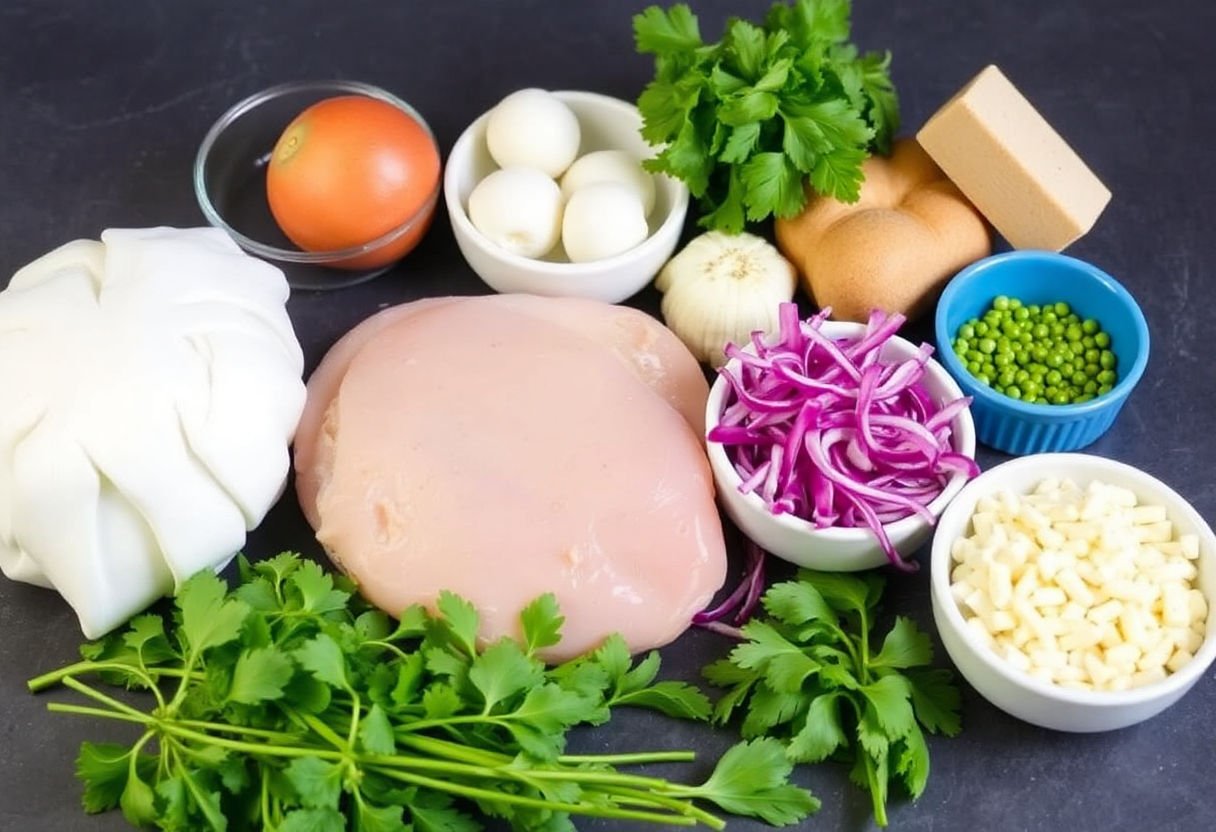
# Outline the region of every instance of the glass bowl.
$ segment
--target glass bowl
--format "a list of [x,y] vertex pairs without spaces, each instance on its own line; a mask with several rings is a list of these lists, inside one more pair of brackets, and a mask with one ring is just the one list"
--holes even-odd
[[292,82],[267,88],[237,103],[219,118],[204,137],[195,161],[193,176],[196,197],[207,222],[229,234],[245,251],[280,266],[292,288],[311,290],[343,288],[365,282],[387,271],[419,242],[430,225],[440,190],[439,180],[422,208],[404,224],[363,245],[332,251],[303,251],[292,243],[279,228],[270,211],[266,193],[266,168],[274,145],[288,124],[310,105],[337,95],[362,95],[386,101],[410,116],[435,140],[428,124],[412,106],[378,87],[355,81]]

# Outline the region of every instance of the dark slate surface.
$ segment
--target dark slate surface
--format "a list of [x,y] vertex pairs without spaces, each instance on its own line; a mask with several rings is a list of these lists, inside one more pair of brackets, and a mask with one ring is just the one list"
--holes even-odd
[[[429,120],[445,153],[465,124],[507,92],[523,86],[590,89],[633,99],[650,75],[649,61],[633,53],[628,18],[642,3],[517,0],[510,2],[242,2],[183,3],[9,0],[0,6],[0,279],[64,240],[95,236],[105,227],[201,224],[189,179],[196,145],[212,121],[231,103],[267,85],[293,79],[353,78],[385,86],[414,104]],[[921,0],[896,4],[858,0],[854,36],[863,47],[893,49],[905,123],[912,130],[982,65],[997,62],[1112,188],[1116,197],[1092,233],[1071,249],[1122,279],[1143,305],[1155,342],[1147,373],[1112,431],[1089,450],[1136,464],[1171,483],[1210,520],[1216,519],[1216,389],[1210,323],[1216,303],[1216,167],[1210,138],[1216,121],[1210,51],[1216,8],[1203,0],[1025,0]],[[904,830],[1201,830],[1216,824],[1216,786],[1210,764],[1216,745],[1216,681],[1209,675],[1175,708],[1140,726],[1104,735],[1077,736],[1047,732],[1016,721],[965,691],[965,732],[957,739],[932,741],[933,775],[920,803],[894,802],[891,826]],[[119,830],[120,816],[82,817],[71,764],[81,739],[117,736],[111,729],[44,713],[45,701],[25,693],[26,678],[72,659],[80,636],[68,608],[48,592],[0,580],[0,830]],[[373,283],[336,294],[297,294],[289,304],[311,368],[339,334],[379,307],[428,295],[486,291],[458,255],[446,219],[440,216],[424,243],[403,265]],[[692,746],[714,754],[730,741],[721,732],[624,713],[604,730],[577,740],[581,749]],[[825,801],[821,814],[804,828],[855,830],[869,827],[867,798],[829,764],[797,774]],[[317,553],[294,502],[287,498],[252,536],[248,550],[262,556],[290,546]],[[688,679],[727,646],[716,637],[694,632],[663,652],[667,674]],[[926,576],[892,579],[889,605],[931,628]],[[716,35],[727,12],[756,17],[767,3],[696,2],[705,34]],[[632,301],[654,312],[658,297],[648,290]],[[1002,458],[985,451],[985,467]],[[731,829],[760,829],[742,821]]]

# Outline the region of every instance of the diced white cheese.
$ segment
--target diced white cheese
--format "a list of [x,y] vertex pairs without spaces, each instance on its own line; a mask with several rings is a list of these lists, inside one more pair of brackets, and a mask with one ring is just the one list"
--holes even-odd
[[1091,481],[1083,490],[1071,481],[1044,479],[1025,497],[1006,491],[979,500],[972,521],[973,534],[951,544],[957,567],[953,570],[951,592],[980,640],[1014,667],[1046,682],[1083,689],[1121,690],[1158,681],[1185,664],[1203,644],[1210,604],[1197,585],[1198,538],[1192,534],[1178,534],[1164,507],[1139,503],[1131,490]]

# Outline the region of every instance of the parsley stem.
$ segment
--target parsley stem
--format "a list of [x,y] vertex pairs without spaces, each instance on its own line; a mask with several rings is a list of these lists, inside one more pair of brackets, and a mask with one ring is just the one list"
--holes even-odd
[[559,762],[573,765],[584,764],[625,765],[638,765],[663,762],[693,762],[696,758],[696,753],[692,751],[667,751],[665,752],[645,752],[611,755],[563,755],[557,758]]
[[513,758],[508,755],[484,749],[479,749],[442,739],[416,734],[408,734],[401,736],[396,736],[395,741],[400,745],[410,747],[420,752],[477,765],[485,765],[494,766],[510,764]]
[[300,713],[292,709],[285,712],[298,725],[307,729],[311,729],[337,749],[341,750],[346,748],[344,740],[326,723],[314,715],[305,713]]
[[727,824],[719,817],[701,808],[691,801],[647,792],[637,792],[632,789],[613,790],[613,796],[618,803],[628,803],[632,805],[645,805],[657,804],[697,819],[702,823],[716,830],[723,830]]
[[228,733],[259,738],[274,742],[287,744],[300,742],[302,738],[297,734],[261,729],[245,726],[195,720],[177,719],[176,724],[189,728],[220,733]]
[[48,712],[73,714],[77,715],[90,716],[127,722],[144,725],[151,723],[152,719],[146,716],[138,717],[133,716],[111,710],[67,703],[52,702],[47,705]]
[[159,723],[160,730],[165,734],[181,739],[191,740],[255,756],[288,757],[300,757],[313,756],[324,760],[341,761],[348,758],[347,754],[309,746],[277,744],[261,744],[229,739],[186,728],[176,721],[163,721]]
[[137,666],[119,662],[107,662],[81,661],[57,669],[28,680],[27,687],[33,694],[51,687],[69,677],[87,673],[110,671],[130,673],[140,678],[149,688],[153,687],[154,681],[150,675]]
[[631,819],[671,825],[692,826],[697,825],[697,819],[687,814],[689,804],[681,804],[685,814],[671,814],[630,810],[584,802],[572,803],[532,798],[489,789],[484,789],[407,773],[391,769],[379,771],[383,776],[403,782],[457,795],[474,800],[517,805],[557,812],[565,812],[587,816],[620,819]]
[[142,712],[104,694],[92,687],[78,680],[72,676],[66,676],[60,681],[64,686],[105,705],[116,711],[138,719],[147,718]]

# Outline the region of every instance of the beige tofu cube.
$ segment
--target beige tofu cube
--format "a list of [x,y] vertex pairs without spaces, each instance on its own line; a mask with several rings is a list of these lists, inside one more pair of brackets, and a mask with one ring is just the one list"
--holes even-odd
[[1059,134],[996,66],[988,66],[926,122],[917,135],[917,141],[993,226],[1014,247],[1060,251],[1090,230],[1112,196],[1107,188]]

